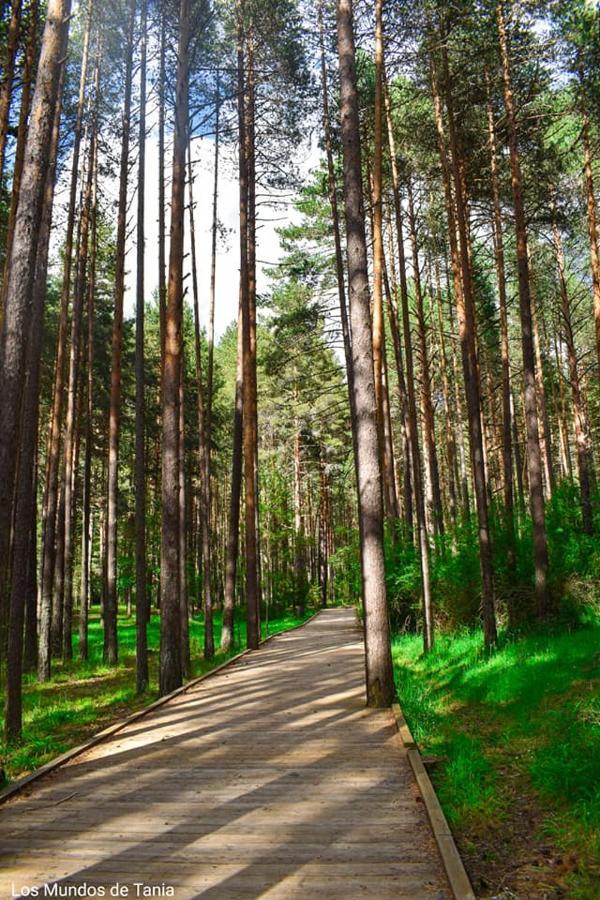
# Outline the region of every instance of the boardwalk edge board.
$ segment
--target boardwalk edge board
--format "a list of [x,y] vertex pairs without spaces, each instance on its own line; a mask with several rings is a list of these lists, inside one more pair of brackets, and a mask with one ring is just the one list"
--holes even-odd
[[458,900],[477,900],[474,892],[447,821],[425,767],[418,747],[406,722],[399,704],[395,703],[392,708],[398,730],[422,796],[430,823],[454,897]]
[[[32,772],[16,780],[0,791],[0,805],[23,790],[33,782],[51,772],[125,728],[154,710],[166,704],[178,696],[193,688],[203,681],[217,674],[254,651],[246,649],[220,664],[206,673],[190,680],[170,693],[159,698],[148,705],[102,730],[80,744],[68,750]],[[273,633],[260,641],[259,648],[273,639],[303,627],[319,615],[322,609],[319,609],[302,622],[281,631]]]

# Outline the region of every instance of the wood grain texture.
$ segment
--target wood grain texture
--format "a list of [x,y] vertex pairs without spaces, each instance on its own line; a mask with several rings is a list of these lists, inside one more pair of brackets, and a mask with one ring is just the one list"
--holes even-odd
[[364,647],[351,610],[323,611],[303,628],[281,636],[145,716],[27,788],[0,809],[0,898],[18,895],[22,887],[54,882],[105,886],[106,895],[116,882],[129,887],[129,897],[136,896],[135,882],[173,886],[177,900],[199,897],[372,897],[440,898],[451,897],[420,794],[391,712],[364,708]]

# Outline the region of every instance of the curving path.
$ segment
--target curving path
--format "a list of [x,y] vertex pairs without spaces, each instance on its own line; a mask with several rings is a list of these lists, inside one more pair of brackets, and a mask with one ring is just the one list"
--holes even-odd
[[351,609],[325,610],[303,628],[282,635],[154,711],[31,786],[0,808],[0,897],[25,896],[27,888],[59,882],[57,886],[40,889],[37,896],[174,896],[179,900],[194,898],[355,898],[450,898],[450,893],[414,778],[390,712],[364,709],[364,646]]

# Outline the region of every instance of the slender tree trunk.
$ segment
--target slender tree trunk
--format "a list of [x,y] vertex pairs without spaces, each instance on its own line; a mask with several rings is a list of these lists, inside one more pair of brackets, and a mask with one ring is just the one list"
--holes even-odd
[[75,449],[78,428],[77,413],[77,395],[84,389],[79,383],[79,371],[81,335],[86,284],[89,228],[97,146],[95,130],[91,131],[87,179],[83,200],[79,240],[78,259],[73,304],[67,403],[64,444],[64,481],[65,503],[64,538],[64,588],[62,650],[64,660],[72,660],[73,553],[74,547],[75,485],[76,476]]
[[22,4],[22,0],[12,0],[10,17],[7,30],[5,54],[2,79],[0,81],[0,187],[3,182],[4,168],[6,149],[6,142],[8,134],[10,109],[20,30]]
[[185,466],[185,420],[184,393],[185,383],[184,348],[182,345],[179,390],[179,404],[178,408],[179,422],[179,576],[181,639],[182,674],[183,678],[189,678],[191,673],[191,665],[189,631],[189,609],[187,575],[187,512]]
[[136,388],[135,401],[135,550],[136,618],[136,690],[139,695],[146,691],[149,681],[147,635],[147,625],[149,618],[149,607],[147,591],[146,520],[146,461],[145,432],[145,284],[144,275],[145,253],[146,111],[147,45],[147,0],[141,0],[140,27],[140,110],[138,136],[138,167],[136,285],[136,330],[135,363]]
[[[375,83],[373,137],[374,152],[373,159],[372,190],[373,256],[373,291],[372,314],[374,378],[375,397],[380,448],[383,456],[384,443],[383,384],[383,356],[384,332],[383,309],[383,227],[382,204],[382,164],[383,108],[383,0],[375,0]],[[382,473],[385,483],[385,469]]]
[[160,655],[160,692],[166,694],[180,686],[182,681],[179,550],[179,387],[182,350],[182,332],[184,231],[186,159],[189,119],[188,102],[189,80],[190,0],[180,0],[173,163],[169,268],[167,303],[165,314],[165,353],[162,382],[162,488],[161,565],[161,632]]
[[[414,525],[413,516],[411,462],[411,444],[410,440],[411,430],[407,392],[402,353],[396,294],[397,287],[395,281],[395,276],[391,287],[384,267],[384,278],[389,324],[393,345],[397,379],[399,405],[401,410],[403,429],[403,483],[404,517],[409,540],[413,541],[413,529]],[[393,260],[393,244],[391,241],[390,260]]]
[[323,130],[327,163],[328,185],[328,195],[330,204],[334,243],[336,275],[346,370],[354,448],[356,431],[355,422],[354,389],[352,359],[352,345],[350,324],[348,314],[340,223],[337,189],[332,142],[327,69],[325,51],[325,40],[323,16],[323,4],[324,0],[320,0],[318,8],[321,74],[321,87],[323,110]]
[[359,507],[359,517],[361,528],[361,559],[365,629],[367,704],[378,707],[391,705],[395,696],[391,657],[383,547],[383,519],[382,486],[375,397],[372,332],[369,305],[368,267],[362,187],[359,119],[352,9],[351,0],[337,0],[337,31],[340,77],[340,111],[344,166],[344,187],[347,245],[347,256],[352,336],[352,358],[357,433],[356,440]]
[[385,475],[384,482],[386,495],[385,500],[385,508],[389,523],[391,537],[393,542],[397,543],[397,524],[399,517],[398,499],[395,470],[392,420],[390,406],[387,353],[386,341],[384,339],[383,350],[382,390],[383,414],[383,439],[384,443],[383,464]]
[[444,532],[443,513],[440,484],[439,469],[435,439],[435,428],[433,406],[431,392],[431,376],[427,343],[426,327],[416,229],[416,222],[412,186],[409,179],[408,186],[408,214],[413,266],[413,279],[415,293],[417,328],[421,369],[421,407],[424,437],[425,456],[428,479],[431,491],[431,511],[435,534],[441,536]]
[[548,407],[544,377],[543,360],[538,317],[535,280],[532,260],[530,253],[528,259],[530,282],[531,306],[535,363],[535,368],[537,399],[539,417],[538,418],[540,441],[540,449],[542,458],[544,478],[544,497],[550,501],[555,485],[555,480],[552,453],[552,435],[548,411]]
[[587,218],[592,276],[593,304],[594,310],[597,362],[600,373],[600,257],[598,239],[598,231],[596,199],[592,168],[592,157],[589,130],[589,116],[585,106],[582,112],[582,137],[584,160],[584,181],[586,194],[587,212]]
[[106,605],[104,613],[105,645],[106,662],[110,665],[116,665],[118,657],[117,615],[118,611],[117,569],[118,475],[121,414],[121,386],[123,323],[123,310],[125,283],[125,258],[127,225],[129,154],[130,143],[133,64],[133,50],[136,0],[130,0],[127,27],[127,39],[125,57],[124,109],[123,109],[116,247],[115,300],[112,335],[110,398],[108,442],[107,511],[107,578]]
[[548,554],[546,538],[543,484],[536,395],[534,342],[528,260],[526,223],[523,199],[522,180],[517,138],[510,66],[507,40],[502,3],[498,3],[496,10],[504,86],[504,102],[507,122],[516,235],[523,365],[523,369],[527,446],[527,465],[529,480],[529,495],[533,529],[535,580],[535,592],[538,615],[542,616],[547,613],[549,603],[547,577],[548,569]]
[[4,646],[3,634],[7,611],[8,564],[17,455],[14,451],[19,444],[19,430],[24,392],[24,375],[28,349],[28,333],[27,324],[30,320],[41,215],[43,207],[47,172],[50,160],[52,129],[62,86],[60,71],[67,44],[70,0],[50,0],[40,56],[21,181],[20,198],[9,265],[9,276],[0,341],[0,370],[3,388],[0,397],[0,502],[0,647]]
[[211,506],[209,452],[207,441],[208,434],[206,417],[207,403],[202,372],[202,361],[200,336],[199,297],[194,219],[193,180],[190,144],[188,155],[188,178],[193,295],[194,315],[196,388],[197,395],[198,449],[200,480],[200,532],[202,564],[203,603],[204,611],[204,658],[210,661],[214,656],[213,607],[211,580],[212,576],[210,512]]
[[228,531],[226,551],[226,566],[221,647],[227,653],[233,645],[234,608],[239,536],[240,503],[242,478],[243,436],[243,340],[242,311],[240,302],[238,317],[237,365],[232,434],[232,445],[231,488],[228,523]]
[[[299,418],[296,416],[294,422],[293,479],[294,527],[294,579],[296,598],[296,610],[301,617],[304,613],[306,594],[306,574],[304,544],[305,543],[304,526],[302,511],[301,447]],[[296,381],[294,387],[294,397],[296,404],[298,400],[298,387]]]
[[[443,173],[451,249],[454,282],[468,414],[470,446],[477,512],[480,565],[482,581],[482,612],[485,646],[490,647],[497,641],[491,539],[489,523],[487,488],[481,415],[481,393],[476,348],[476,331],[470,253],[468,217],[461,168],[462,157],[456,130],[446,45],[442,49],[446,87],[446,102],[452,162],[452,176],[454,188],[455,213],[450,182],[450,172],[446,152],[446,145],[434,57],[431,57],[431,71],[438,142]],[[458,247],[456,237],[458,231]]]
[[561,236],[555,217],[553,217],[552,230],[560,287],[562,319],[567,356],[573,408],[576,456],[580,488],[583,532],[587,534],[593,534],[593,512],[591,498],[590,455],[589,451],[587,418],[583,403],[578,361],[572,324],[571,307],[566,277],[564,255]]
[[511,430],[512,425],[511,408],[511,384],[505,265],[502,218],[498,177],[496,134],[488,74],[486,69],[488,138],[491,172],[491,181],[494,213],[493,220],[493,230],[494,248],[499,304],[500,322],[501,378],[502,394],[502,453],[503,491],[505,524],[508,540],[508,568],[510,573],[514,573],[516,564],[514,513],[513,461]]
[[[34,84],[39,14],[39,5],[38,0],[32,0],[29,7],[29,19],[22,82],[19,119],[15,155],[12,178],[11,201],[6,238],[4,249],[4,273],[2,287],[2,295],[0,305],[0,319],[5,301],[5,295],[8,279],[8,263],[11,253],[24,159],[29,117]],[[2,167],[0,167],[0,185],[2,182]]]
[[[86,22],[73,143],[73,156],[71,169],[63,265],[60,312],[52,403],[47,443],[46,479],[43,502],[42,529],[41,608],[52,607],[56,576],[55,567],[62,526],[58,517],[58,485],[60,470],[61,428],[64,387],[68,316],[71,288],[74,231],[79,173],[79,163],[86,92],[92,5],[91,3]],[[49,659],[42,646],[39,658],[39,680],[50,678]],[[44,647],[51,637],[45,633],[42,623],[47,621],[50,628],[51,616],[46,619],[43,611],[40,617],[40,641]],[[52,616],[57,622],[57,612]]]
[[436,259],[434,263],[435,273],[435,283],[436,307],[438,327],[440,359],[442,382],[442,391],[446,416],[446,450],[448,466],[448,491],[450,515],[453,523],[456,524],[458,509],[457,486],[457,474],[458,470],[454,413],[453,405],[450,400],[450,385],[448,375],[448,363],[445,333],[444,329],[442,292],[438,262]]
[[561,478],[571,480],[573,476],[573,471],[569,440],[569,430],[567,424],[567,406],[565,386],[564,364],[562,346],[564,341],[563,330],[560,320],[560,316],[557,312],[555,322],[555,330],[556,338],[554,342],[555,362],[558,380],[559,394],[558,424],[559,428],[559,454]]
[[256,475],[255,470],[257,439],[256,424],[255,311],[254,283],[252,252],[253,240],[251,236],[254,225],[253,193],[254,165],[253,115],[252,66],[248,37],[244,34],[242,18],[243,3],[240,7],[240,23],[238,27],[238,115],[240,138],[240,270],[242,301],[243,347],[243,431],[245,510],[247,636],[248,649],[258,649],[260,637],[260,622],[258,576],[258,557],[256,515]]
[[412,482],[415,500],[416,523],[418,531],[418,540],[421,577],[424,650],[428,651],[433,647],[434,633],[430,570],[430,550],[426,526],[425,511],[418,432],[414,368],[405,256],[399,176],[389,94],[386,89],[386,119],[391,166],[398,254],[401,306],[406,369],[406,388],[408,403],[408,414],[407,425],[409,432],[410,453],[412,468]]
[[165,185],[165,98],[166,76],[166,14],[163,6],[160,15],[159,76],[158,85],[158,294],[160,329],[161,363],[161,391],[162,389],[162,369],[165,357],[165,323],[166,297],[166,221],[165,214],[166,208]]
[[216,269],[218,218],[219,155],[220,151],[220,73],[217,67],[216,78],[215,121],[212,218],[211,237],[211,260],[210,293],[208,317],[207,338],[208,349],[207,360],[206,415],[206,437],[209,478],[211,477],[211,466],[212,416],[214,369],[214,327],[216,284]]
[[38,244],[31,314],[25,390],[22,418],[15,517],[15,537],[13,545],[13,567],[10,598],[7,655],[7,676],[5,702],[5,737],[8,742],[19,738],[22,726],[22,679],[24,646],[23,632],[26,609],[29,621],[25,643],[25,668],[31,668],[35,654],[35,641],[27,640],[31,633],[35,637],[35,608],[36,474],[36,454],[39,414],[39,390],[48,258],[59,135],[61,104],[58,99],[55,108],[43,203],[38,235]]

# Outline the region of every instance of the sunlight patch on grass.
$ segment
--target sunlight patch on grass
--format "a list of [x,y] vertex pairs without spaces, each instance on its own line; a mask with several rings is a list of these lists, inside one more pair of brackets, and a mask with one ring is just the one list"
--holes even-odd
[[551,627],[514,637],[502,635],[497,650],[490,656],[483,651],[481,631],[462,631],[453,636],[441,636],[429,656],[423,656],[421,639],[405,635],[394,640],[393,651],[398,695],[406,719],[422,750],[444,758],[432,775],[448,821],[468,838],[479,822],[496,820],[510,814],[511,780],[523,778],[542,811],[543,829],[565,851],[576,848],[580,861],[573,879],[574,895],[591,883],[600,843],[600,621],[589,617],[586,624],[567,633]]

